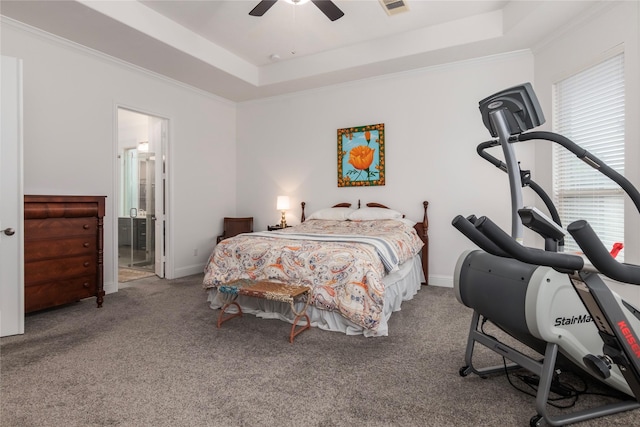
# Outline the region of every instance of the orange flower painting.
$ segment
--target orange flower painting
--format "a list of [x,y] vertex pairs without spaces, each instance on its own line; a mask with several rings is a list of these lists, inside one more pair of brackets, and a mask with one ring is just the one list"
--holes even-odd
[[362,146],[357,146],[350,150],[348,163],[349,163],[356,169],[361,170],[365,170],[369,168],[373,161],[374,157],[375,150],[369,147],[360,145]]
[[376,186],[385,184],[384,161],[384,124],[378,124],[350,128],[338,129],[338,187],[353,186]]

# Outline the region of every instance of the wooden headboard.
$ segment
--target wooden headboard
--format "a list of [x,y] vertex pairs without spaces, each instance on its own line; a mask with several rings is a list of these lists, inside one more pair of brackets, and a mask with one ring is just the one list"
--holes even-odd
[[[429,203],[428,201],[423,201],[423,210],[424,210],[422,222],[416,223],[414,227],[418,235],[424,244],[421,254],[422,267],[425,278],[425,285],[428,285],[429,271],[429,248],[428,225],[428,219],[427,210]],[[371,202],[366,204],[367,207],[373,207],[390,209],[386,206],[376,202]],[[305,222],[305,208],[306,204],[305,202],[301,202],[302,211],[301,222]],[[339,203],[331,207],[351,207],[351,203]],[[360,209],[360,199],[358,202],[358,209]]]
[[[302,211],[301,218],[301,222],[305,222],[306,218],[305,213],[305,208],[306,204],[305,202],[301,202]],[[351,207],[351,203],[339,203],[331,207],[333,208],[344,207],[349,208],[347,207]],[[360,207],[359,205],[358,208]]]

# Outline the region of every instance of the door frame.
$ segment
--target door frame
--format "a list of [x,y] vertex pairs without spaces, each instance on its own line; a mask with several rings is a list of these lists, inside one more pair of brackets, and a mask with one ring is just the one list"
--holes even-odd
[[[160,157],[164,158],[163,195],[163,200],[156,199],[156,205],[164,208],[164,217],[156,221],[164,221],[163,245],[164,253],[162,258],[164,263],[164,278],[173,278],[173,264],[171,230],[171,212],[170,157],[169,153],[170,141],[171,118],[166,115],[123,103],[115,103],[113,113],[113,125],[114,129],[113,146],[113,169],[114,173],[113,188],[114,202],[112,206],[112,213],[111,217],[114,239],[112,251],[114,263],[113,262],[114,291],[118,291],[118,239],[117,235],[118,229],[118,209],[121,179],[120,175],[119,148],[118,110],[122,109],[137,113],[162,119],[166,122],[166,131],[162,137],[162,147]],[[156,168],[161,167],[157,161]],[[156,181],[156,188],[160,185]],[[155,240],[158,241],[158,235]]]

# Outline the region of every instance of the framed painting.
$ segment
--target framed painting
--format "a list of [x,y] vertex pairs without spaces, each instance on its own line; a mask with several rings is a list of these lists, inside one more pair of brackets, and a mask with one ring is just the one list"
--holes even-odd
[[361,186],[380,186],[385,185],[385,150],[384,123],[357,127],[338,129],[337,134],[338,154],[337,158],[338,168],[338,187]]

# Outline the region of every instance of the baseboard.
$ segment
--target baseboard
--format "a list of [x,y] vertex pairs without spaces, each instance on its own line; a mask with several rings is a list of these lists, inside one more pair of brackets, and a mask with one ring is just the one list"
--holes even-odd
[[188,276],[196,274],[200,274],[204,272],[205,264],[198,264],[194,265],[178,268],[174,270],[174,278],[179,278]]
[[435,286],[453,288],[453,277],[451,276],[445,276],[429,275],[429,285],[431,286]]
[[108,282],[110,283],[104,283],[103,290],[104,288],[105,294],[109,294],[117,292],[118,288],[117,284],[113,282]]

